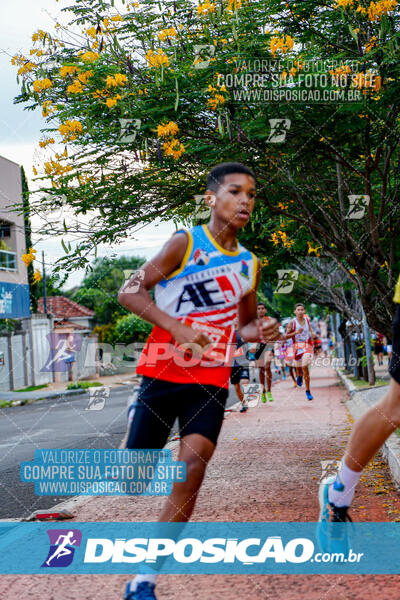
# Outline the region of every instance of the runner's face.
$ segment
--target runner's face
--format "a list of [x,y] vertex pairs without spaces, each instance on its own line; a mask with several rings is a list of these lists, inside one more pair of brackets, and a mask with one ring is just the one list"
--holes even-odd
[[213,194],[215,197],[214,211],[217,216],[228,224],[238,229],[244,227],[248,222],[254,209],[254,205],[256,192],[254,179],[250,175],[239,173],[226,174],[223,182],[216,193],[208,190],[207,194]]
[[265,306],[261,305],[258,305],[257,308],[257,314],[259,319],[262,319],[266,314],[266,310]]
[[295,312],[296,317],[302,319],[304,317],[305,311],[304,306],[299,306],[295,309],[294,313]]

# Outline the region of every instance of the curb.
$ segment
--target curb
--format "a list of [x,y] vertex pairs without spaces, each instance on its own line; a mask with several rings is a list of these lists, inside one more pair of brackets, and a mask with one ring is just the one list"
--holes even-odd
[[[337,369],[335,369],[337,374],[344,384],[349,393],[350,397],[345,400],[346,406],[353,418],[357,420],[372,406],[366,402],[363,396],[363,392],[373,389],[379,389],[387,386],[380,386],[377,388],[369,388],[362,390],[356,389],[354,385],[346,376]],[[388,464],[391,475],[396,486],[400,491],[400,437],[394,432],[384,443],[381,449],[383,456]]]
[[[34,392],[0,392],[0,402],[13,402],[8,406],[2,408],[12,408],[15,406],[26,405],[43,400],[64,398],[67,396],[73,396],[85,394],[89,392],[89,388],[81,389],[65,390],[45,391],[41,394]],[[128,384],[120,383],[109,386],[112,389],[126,389]],[[35,396],[30,394],[37,394]]]

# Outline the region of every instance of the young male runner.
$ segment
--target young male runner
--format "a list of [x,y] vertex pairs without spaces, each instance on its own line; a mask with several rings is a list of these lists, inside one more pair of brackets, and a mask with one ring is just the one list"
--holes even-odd
[[393,324],[393,340],[392,359],[389,366],[389,371],[391,378],[388,392],[378,404],[370,408],[355,424],[337,475],[327,477],[321,482],[319,491],[320,511],[319,537],[322,547],[330,547],[330,533],[329,524],[333,522],[343,522],[351,520],[348,511],[354,496],[355,490],[363,470],[375,455],[387,439],[400,425],[400,276],[393,301],[398,304]]
[[[265,342],[279,338],[278,322],[274,319],[257,321],[256,292],[260,276],[260,266],[256,257],[237,242],[237,231],[247,224],[253,211],[256,191],[255,177],[247,167],[239,163],[224,163],[213,168],[207,179],[206,199],[212,210],[209,224],[176,232],[157,256],[142,267],[141,277],[135,275],[120,291],[119,300],[123,306],[155,325],[138,363],[137,372],[143,376],[136,407],[125,447],[132,449],[159,449],[164,446],[174,421],[178,417],[181,440],[178,460],[187,462],[187,481],[174,483],[171,496],[167,498],[159,519],[163,522],[189,521],[209,461],[213,455],[224,416],[231,369],[225,362],[215,362],[216,346],[210,346],[210,339],[218,343],[218,353],[224,352],[233,338],[233,324],[238,316],[240,336],[246,341]],[[154,600],[155,575],[139,575],[127,585],[125,600]],[[175,344],[193,347],[194,354],[188,361]],[[150,299],[149,290],[155,286],[155,303]],[[212,362],[218,366],[207,366]]]
[[311,348],[312,338],[312,331],[309,319],[305,313],[305,306],[301,303],[297,303],[294,310],[295,318],[287,324],[286,339],[293,338],[294,348],[294,357],[297,373],[297,385],[301,388],[303,381],[303,374],[306,386],[306,396],[308,400],[314,400],[310,390],[310,377],[309,370],[310,354],[307,350]]
[[[272,379],[271,364],[274,357],[274,343],[266,344],[260,343],[257,348],[256,355],[257,366],[259,369],[259,378],[260,382],[263,387],[262,397],[262,401],[264,404],[267,400],[271,402],[273,401],[272,391],[271,393]],[[262,302],[257,303],[257,315],[260,322],[268,322],[271,318],[266,315],[266,305]],[[268,385],[266,390],[265,382]]]

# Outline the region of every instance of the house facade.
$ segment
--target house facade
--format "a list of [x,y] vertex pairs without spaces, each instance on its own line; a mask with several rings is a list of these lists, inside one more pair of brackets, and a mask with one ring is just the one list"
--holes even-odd
[[30,316],[30,307],[29,290],[26,267],[20,257],[26,250],[24,216],[17,213],[16,206],[21,204],[22,200],[21,169],[19,165],[3,157],[0,157],[0,280],[0,319],[7,318],[17,319]]

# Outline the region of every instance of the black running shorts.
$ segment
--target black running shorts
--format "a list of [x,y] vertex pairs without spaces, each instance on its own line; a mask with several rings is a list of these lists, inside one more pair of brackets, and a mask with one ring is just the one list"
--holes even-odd
[[225,406],[228,395],[228,389],[202,384],[184,384],[165,381],[143,376],[133,418],[128,434],[126,448],[133,449],[159,449],[164,447],[176,418],[179,422],[179,431],[181,437],[194,433],[201,434],[216,445],[224,417]]
[[233,385],[240,383],[240,380],[245,379],[250,379],[249,368],[247,367],[236,366],[234,365],[231,372],[230,380]]

